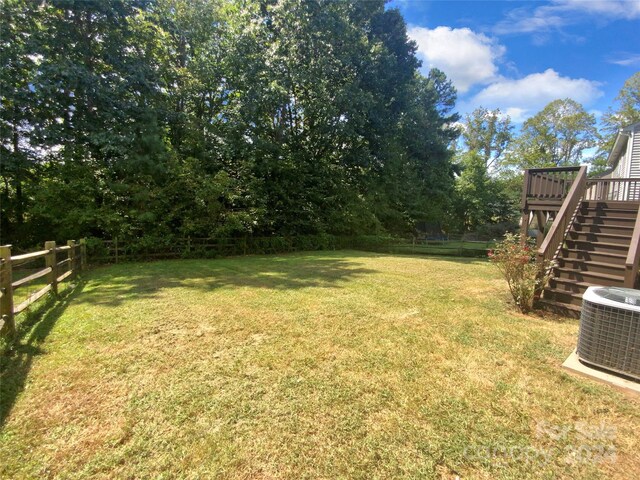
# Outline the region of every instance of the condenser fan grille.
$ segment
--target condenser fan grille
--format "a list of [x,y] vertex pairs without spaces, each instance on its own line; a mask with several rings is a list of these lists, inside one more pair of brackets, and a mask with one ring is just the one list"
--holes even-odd
[[632,307],[629,302],[617,302],[620,306],[611,306],[612,300],[603,300],[606,304],[602,304],[598,299],[606,296],[601,291],[599,295],[589,295],[585,293],[583,300],[577,354],[581,360],[596,366],[611,370],[640,379],[640,312],[637,307]]

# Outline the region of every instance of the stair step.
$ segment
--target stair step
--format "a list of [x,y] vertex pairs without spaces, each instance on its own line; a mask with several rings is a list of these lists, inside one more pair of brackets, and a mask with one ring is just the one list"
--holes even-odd
[[[535,307],[564,316],[574,318],[579,318],[581,313],[581,306],[575,304],[561,302],[553,300],[549,298],[541,298],[536,301]],[[582,301],[581,296],[579,299],[579,304],[581,305]]]
[[573,280],[579,282],[584,282],[598,284],[606,286],[624,286],[624,273],[621,275],[588,271],[556,267],[553,272],[557,274],[556,278],[563,280]]
[[561,257],[569,260],[573,259],[609,263],[617,265],[624,265],[626,261],[627,252],[621,253],[598,251],[590,251],[579,249],[563,248],[560,253]]
[[549,280],[549,287],[550,289],[563,291],[575,293],[582,295],[586,290],[590,286],[603,286],[601,283],[595,282],[576,281],[576,280],[555,277]]
[[631,240],[631,234],[607,233],[601,233],[574,231],[572,226],[572,228],[568,234],[568,238],[573,240],[593,242],[600,242],[624,245],[628,246]]
[[591,252],[595,251],[600,252],[606,252],[615,253],[626,256],[629,247],[628,243],[625,244],[585,240],[567,238],[566,243],[568,248],[582,250]]
[[629,226],[633,227],[635,223],[636,217],[634,216],[627,217],[605,216],[591,215],[587,215],[578,214],[576,217],[576,221],[587,224],[600,225],[620,225]]
[[603,200],[586,200],[581,203],[581,206],[588,208],[595,208],[614,209],[618,208],[627,209],[633,209],[637,210],[640,206],[640,201],[627,202],[623,201]]
[[551,301],[567,305],[571,305],[579,307],[582,305],[582,293],[575,293],[563,290],[555,289],[548,287],[544,289],[542,300]]
[[584,208],[600,210],[619,210],[638,211],[638,203],[634,202],[602,202],[596,203],[586,202],[582,202],[579,208]]
[[581,207],[578,211],[578,215],[583,215],[605,217],[612,217],[635,218],[637,215],[637,209],[635,210],[615,208],[600,209],[598,208],[587,208]]
[[619,264],[614,264],[610,262],[594,261],[575,258],[557,257],[558,267],[563,268],[571,268],[577,270],[584,270],[592,272],[608,273],[614,271],[624,272],[625,268],[624,262]]
[[610,224],[611,223],[598,224],[578,222],[574,222],[571,228],[573,231],[583,233],[606,234],[619,234],[631,236],[635,226],[630,222],[624,225]]

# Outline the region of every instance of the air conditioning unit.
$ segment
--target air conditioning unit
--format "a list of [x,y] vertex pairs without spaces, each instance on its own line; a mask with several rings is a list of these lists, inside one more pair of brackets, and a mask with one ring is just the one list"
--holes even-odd
[[577,353],[580,360],[591,365],[626,375],[640,380],[640,291],[626,288],[608,287],[588,287],[583,297]]

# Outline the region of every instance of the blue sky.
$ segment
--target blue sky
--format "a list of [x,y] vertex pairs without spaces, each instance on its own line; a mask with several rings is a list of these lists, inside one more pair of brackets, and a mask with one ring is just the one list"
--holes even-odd
[[392,0],[387,7],[400,9],[407,23],[409,36],[418,44],[418,57],[423,61],[423,72],[434,66],[444,71],[458,89],[458,111],[464,114],[481,105],[488,108],[499,108],[517,123],[522,122],[556,98],[573,98],[598,117],[611,106],[624,81],[640,69],[640,0],[570,0],[532,1]]

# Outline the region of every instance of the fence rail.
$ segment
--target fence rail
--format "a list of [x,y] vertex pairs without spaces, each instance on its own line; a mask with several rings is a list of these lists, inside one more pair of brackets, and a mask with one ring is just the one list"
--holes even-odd
[[179,258],[205,258],[235,256],[254,254],[275,254],[301,251],[350,249],[386,253],[400,253],[481,257],[486,255],[488,250],[493,247],[494,241],[488,238],[482,239],[459,235],[444,235],[426,238],[408,237],[311,235],[307,236],[273,237],[200,238],[189,237],[146,243],[133,239],[93,240],[88,243],[92,262],[101,263],[119,263],[125,261],[140,261]]
[[[11,245],[0,246],[0,333],[12,336],[16,333],[15,316],[24,311],[31,305],[50,292],[57,293],[59,284],[76,276],[79,271],[86,267],[86,243],[84,239],[78,242],[73,240],[68,241],[66,246],[57,247],[54,241],[45,242],[44,250],[17,255],[12,255]],[[27,295],[25,299],[14,305],[15,291],[32,284],[38,279],[45,279],[46,284],[34,292]],[[46,265],[42,267],[25,268],[25,266],[42,259]],[[19,275],[26,272],[24,276]]]

